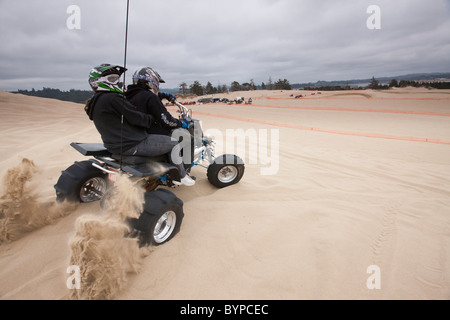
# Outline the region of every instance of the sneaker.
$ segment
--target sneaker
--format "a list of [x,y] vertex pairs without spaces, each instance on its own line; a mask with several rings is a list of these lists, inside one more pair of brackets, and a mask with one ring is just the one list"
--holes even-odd
[[188,175],[187,175],[183,178],[182,178],[180,182],[176,181],[174,181],[174,184],[179,185],[191,186],[195,185],[195,180],[194,180]]

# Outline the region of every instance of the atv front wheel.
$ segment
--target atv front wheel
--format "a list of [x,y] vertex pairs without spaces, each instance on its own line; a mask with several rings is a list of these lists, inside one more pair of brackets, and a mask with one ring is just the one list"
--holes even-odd
[[88,160],[86,161],[76,162],[71,166],[64,170],[59,178],[57,183],[54,187],[56,191],[56,200],[61,203],[65,200],[72,202],[93,202],[102,199],[108,188],[108,182],[106,173],[92,166],[93,160]]
[[164,189],[158,189],[154,191],[149,191],[145,193],[145,199],[144,210],[138,219],[134,218],[128,218],[129,225],[139,233],[139,242],[140,246],[157,246],[167,242],[173,238],[180,230],[182,222],[184,216],[182,200],[176,197],[171,191]]
[[223,188],[235,184],[239,182],[243,176],[245,168],[244,161],[243,163],[242,159],[235,155],[223,155],[216,158],[212,164],[210,164],[207,170],[207,176],[210,183],[218,188]]

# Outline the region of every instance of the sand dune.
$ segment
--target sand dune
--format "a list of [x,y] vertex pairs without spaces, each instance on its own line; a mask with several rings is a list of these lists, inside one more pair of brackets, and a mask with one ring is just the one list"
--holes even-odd
[[[222,97],[253,97],[253,105],[204,104],[191,106],[195,117],[201,120],[205,131],[216,135],[217,154],[228,152],[239,154],[246,161],[246,173],[239,184],[220,190],[209,184],[204,168],[195,167],[196,185],[171,190],[184,202],[185,216],[181,230],[170,242],[144,252],[137,249],[136,242],[116,236],[124,228],[96,203],[75,205],[56,204],[54,186],[62,170],[85,158],[68,145],[72,142],[101,142],[100,137],[80,104],[0,92],[0,159],[2,183],[0,189],[0,299],[275,299],[450,299],[450,91],[405,88],[388,91],[316,92],[300,92],[305,97],[295,100],[298,91],[262,91],[231,93]],[[108,243],[95,246],[105,258],[97,260],[88,254],[77,256],[75,245],[96,230],[95,226],[112,235]],[[99,265],[90,275],[95,282],[85,282],[84,295],[67,287],[69,265],[82,263]],[[246,139],[229,139],[232,134],[247,135]],[[118,263],[113,268],[105,257],[112,251],[109,258]],[[100,287],[111,294],[98,295]]]

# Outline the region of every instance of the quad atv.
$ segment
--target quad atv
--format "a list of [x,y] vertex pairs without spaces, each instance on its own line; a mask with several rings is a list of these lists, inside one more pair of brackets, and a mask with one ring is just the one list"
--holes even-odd
[[[183,208],[183,202],[172,192],[166,188],[158,187],[175,187],[179,185],[180,175],[177,168],[168,161],[168,155],[153,157],[123,156],[110,153],[102,143],[80,143],[74,142],[70,145],[85,156],[93,157],[88,160],[76,162],[62,172],[55,186],[57,201],[85,202],[101,201],[108,196],[108,192],[113,187],[118,175],[127,175],[133,182],[142,184],[146,191],[144,209],[139,218],[129,218],[127,221],[134,233],[138,233],[141,245],[159,245],[171,240],[180,229],[184,215]],[[216,157],[214,153],[214,142],[211,136],[203,134],[199,121],[192,118],[192,111],[175,100],[181,118],[189,123],[189,136],[191,140],[191,163],[184,163],[187,173],[196,165],[206,168],[208,181],[217,188],[223,188],[238,183],[244,174],[245,166],[242,160],[238,156],[227,154]]]

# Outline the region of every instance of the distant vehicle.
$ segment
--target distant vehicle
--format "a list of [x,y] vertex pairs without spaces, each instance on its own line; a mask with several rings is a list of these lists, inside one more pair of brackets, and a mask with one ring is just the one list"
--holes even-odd
[[213,103],[221,102],[219,101],[222,99],[218,98],[213,98]]
[[197,102],[200,103],[213,103],[213,99],[211,98],[200,98],[202,99],[198,99]]

